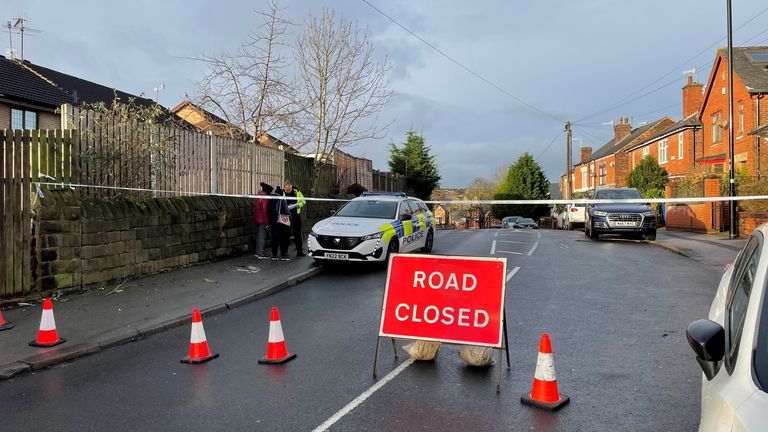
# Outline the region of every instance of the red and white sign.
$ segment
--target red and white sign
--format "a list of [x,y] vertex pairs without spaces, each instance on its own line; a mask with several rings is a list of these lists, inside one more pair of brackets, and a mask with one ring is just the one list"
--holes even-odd
[[494,347],[501,347],[506,273],[506,258],[459,257],[453,256],[393,255],[389,269],[383,304],[379,336],[413,339],[432,340],[453,343]]

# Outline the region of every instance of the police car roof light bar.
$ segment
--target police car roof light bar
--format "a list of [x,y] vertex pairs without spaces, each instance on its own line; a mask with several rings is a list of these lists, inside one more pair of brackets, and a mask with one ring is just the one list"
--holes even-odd
[[407,196],[405,192],[371,192],[365,191],[367,192],[363,192],[362,196],[390,196],[405,197]]

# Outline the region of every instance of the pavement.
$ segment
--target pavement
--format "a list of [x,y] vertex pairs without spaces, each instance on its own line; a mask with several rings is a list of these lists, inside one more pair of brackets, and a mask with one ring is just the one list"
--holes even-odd
[[16,327],[0,332],[0,381],[25,372],[35,371],[123,344],[145,338],[156,333],[191,322],[191,314],[194,307],[199,308],[204,318],[209,317],[268,296],[316,275],[322,270],[309,258],[292,258],[291,262],[260,260],[250,254],[212,263],[175,270],[139,279],[120,281],[83,293],[54,299],[53,306],[58,335],[68,341],[53,348],[35,348],[27,344],[36,337],[41,317],[42,303],[21,303],[17,307],[2,311],[4,318]]
[[710,234],[676,231],[668,231],[662,228],[657,231],[656,245],[699,262],[708,267],[722,271],[734,261],[737,254],[743,248],[747,241],[745,238],[729,239],[727,233]]

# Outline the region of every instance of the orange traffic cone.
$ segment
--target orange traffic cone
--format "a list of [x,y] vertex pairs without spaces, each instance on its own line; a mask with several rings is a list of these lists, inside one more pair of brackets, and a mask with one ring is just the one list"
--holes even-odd
[[7,330],[8,330],[14,327],[10,322],[5,320],[2,315],[2,313],[0,310],[0,331]]
[[258,363],[263,364],[282,364],[296,358],[297,354],[288,354],[287,347],[284,338],[279,315],[277,307],[272,307],[271,311],[268,346],[266,356],[258,360]]
[[43,306],[42,315],[39,329],[37,339],[29,342],[29,346],[42,347],[52,347],[66,342],[66,339],[60,338],[57,333],[53,310],[51,299],[49,297],[44,299]]
[[552,411],[559,409],[570,401],[570,397],[559,394],[550,339],[548,334],[544,333],[541,337],[533,386],[531,392],[524,394],[521,398],[522,403]]
[[198,308],[194,308],[192,316],[192,324],[191,331],[189,355],[180,360],[182,363],[195,364],[203,363],[213,359],[219,357],[219,353],[212,354],[209,349],[200,313]]

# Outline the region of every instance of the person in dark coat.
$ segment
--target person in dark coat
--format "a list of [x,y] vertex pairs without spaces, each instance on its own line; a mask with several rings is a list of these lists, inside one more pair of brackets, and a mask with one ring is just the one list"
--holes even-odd
[[[271,199],[269,202],[268,211],[270,230],[272,237],[271,247],[272,249],[272,255],[271,259],[275,261],[279,260],[286,261],[290,260],[287,253],[289,245],[291,230],[290,224],[286,225],[279,222],[279,215],[290,215],[290,211],[287,202],[283,199]],[[282,197],[282,190],[278,187],[272,195],[273,196]],[[278,257],[278,247],[280,250],[280,254]]]

